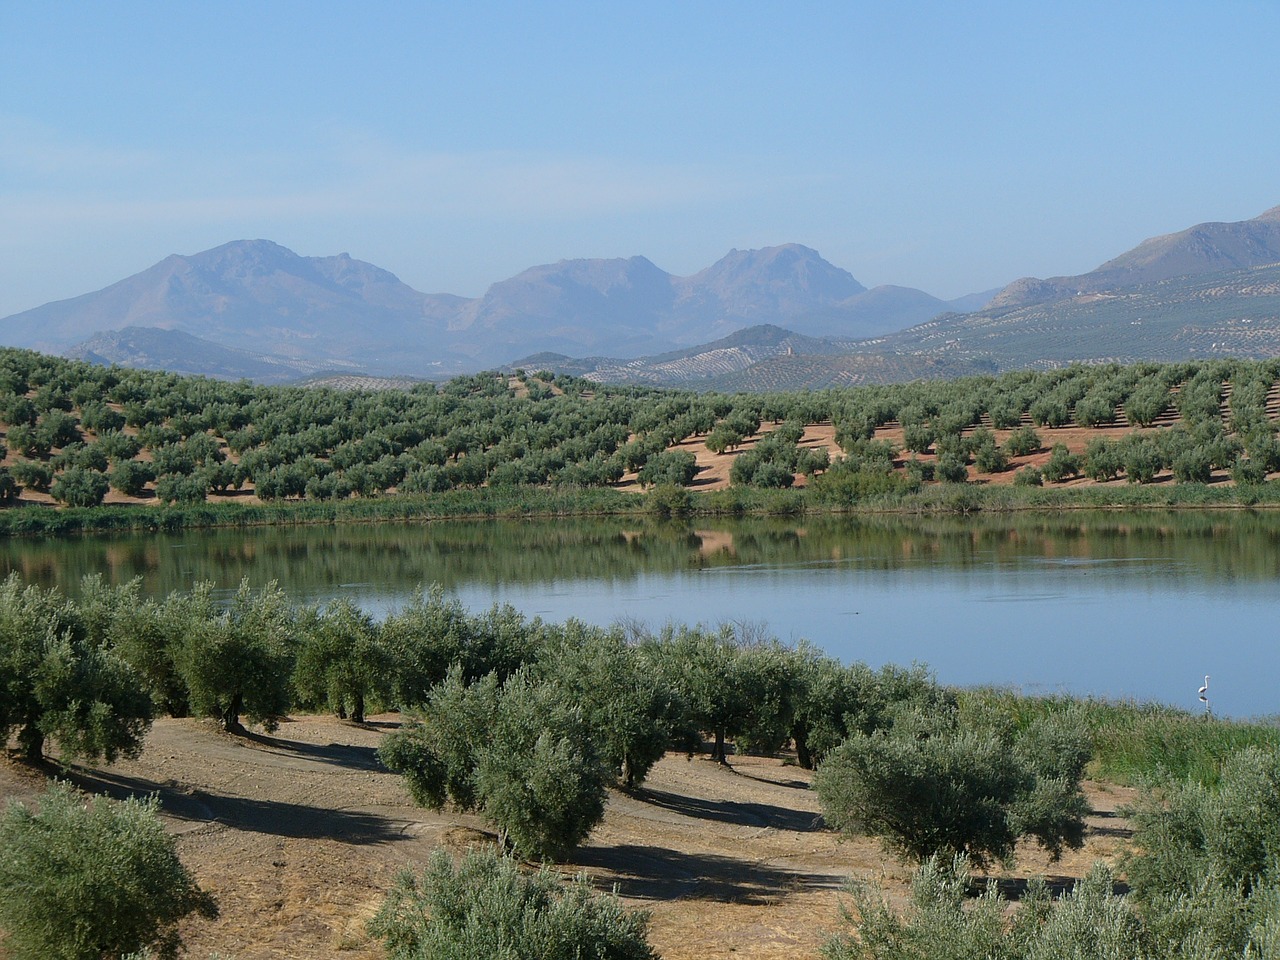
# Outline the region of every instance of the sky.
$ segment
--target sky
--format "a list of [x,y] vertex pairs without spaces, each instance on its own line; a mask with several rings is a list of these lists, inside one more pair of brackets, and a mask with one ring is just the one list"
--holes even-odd
[[472,296],[530,266],[567,258],[645,256],[669,273],[691,275],[730,251],[792,242],[808,245],[867,285],[904,284],[947,298],[1004,285],[1017,277],[1083,273],[1145,239],[1205,221],[1246,220],[1280,203],[1280,124],[1273,122],[1280,83],[1280,2],[1260,2],[807,2],[376,2],[20,2],[0,2],[0,316],[105,287],[174,253],[192,254],[235,239],[267,238],[310,257],[346,253],[390,270],[415,289]]

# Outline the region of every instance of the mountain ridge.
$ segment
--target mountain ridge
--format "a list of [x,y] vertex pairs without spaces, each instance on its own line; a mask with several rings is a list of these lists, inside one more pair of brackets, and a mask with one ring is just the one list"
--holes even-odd
[[[141,272],[95,292],[41,306],[0,320],[0,340],[8,345],[95,356],[106,362],[133,363],[144,357],[164,356],[188,370],[200,370],[200,354],[182,355],[180,348],[212,350],[156,331],[178,332],[254,358],[239,375],[261,377],[260,362],[275,370],[299,364],[306,369],[441,377],[503,364],[513,356],[541,351],[632,356],[658,353],[711,340],[760,321],[787,323],[810,335],[866,336],[904,328],[948,308],[948,303],[911,288],[879,287],[871,290],[809,248],[797,243],[731,253],[687,278],[666,273],[645,257],[567,260],[535,266],[491,285],[478,299],[417,292],[387,270],[349,256],[303,257],[271,240],[233,241],[196,254],[169,256]],[[232,354],[223,352],[209,370],[233,376]]]
[[1248,220],[1232,222],[1206,222],[1172,233],[1151,237],[1085,274],[1046,278],[1024,277],[1014,281],[994,296],[987,308],[1017,307],[1180,277],[1280,263],[1280,205]]

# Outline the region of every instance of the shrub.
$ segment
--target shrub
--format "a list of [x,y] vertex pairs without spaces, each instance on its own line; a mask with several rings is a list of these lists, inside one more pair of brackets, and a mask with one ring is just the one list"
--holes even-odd
[[119,492],[127,496],[136,497],[142,493],[147,483],[155,479],[154,471],[149,464],[131,459],[125,459],[116,463],[108,478],[111,486]]
[[464,809],[478,809],[498,827],[501,839],[525,857],[558,860],[582,841],[603,815],[608,770],[596,750],[590,731],[580,712],[552,685],[534,683],[525,672],[515,674],[499,689],[493,676],[475,685],[465,686],[458,670],[451,670],[447,680],[434,690],[421,718],[384,740],[378,755],[389,768],[404,775],[415,801],[437,810],[449,799]]
[[963,853],[979,865],[991,859],[1008,861],[1019,836],[1032,836],[1056,858],[1064,846],[1079,848],[1083,839],[1083,815],[1088,811],[1079,783],[1088,754],[1086,734],[1070,728],[1064,718],[1045,717],[1017,738],[1010,726],[992,719],[962,721],[957,710],[935,708],[902,711],[890,728],[853,736],[829,755],[819,769],[815,784],[827,821],[842,831],[859,831],[880,837],[887,847],[921,863],[935,853],[947,856]]
[[653,514],[664,519],[686,516],[692,511],[692,500],[686,487],[670,484],[660,484],[650,490],[646,498],[646,508]]
[[1044,479],[1054,483],[1059,483],[1079,474],[1081,466],[1080,458],[1070,453],[1065,444],[1059,443],[1053,446],[1050,457],[1042,471]]
[[159,958],[175,958],[182,943],[175,924],[192,912],[210,918],[218,914],[212,899],[200,890],[177,856],[174,842],[157,817],[158,801],[130,799],[119,804],[102,797],[84,798],[66,784],[55,784],[42,796],[38,814],[11,800],[0,824],[0,925],[6,932],[5,953],[14,960],[100,960],[150,948]]
[[990,441],[978,445],[974,451],[975,464],[981,473],[996,473],[1005,471],[1009,465],[1009,460],[1005,453],[994,442]]
[[1088,443],[1085,450],[1083,468],[1085,473],[1089,478],[1099,482],[1115,480],[1124,469],[1124,458],[1118,443],[1099,438],[1095,438]]
[[1033,466],[1026,466],[1018,470],[1014,477],[1014,486],[1042,486],[1044,482],[1044,477],[1041,470]]
[[1232,479],[1238,485],[1249,485],[1260,484],[1266,481],[1268,470],[1266,462],[1258,458],[1242,456],[1238,458],[1232,468]]
[[20,461],[12,465],[11,474],[15,481],[24,488],[41,492],[47,492],[53,480],[53,471],[47,464],[31,461]]
[[1042,444],[1041,437],[1033,427],[1028,425],[1015,430],[1007,437],[1004,447],[1007,454],[1012,457],[1025,456],[1040,451]]
[[1173,785],[1163,797],[1147,796],[1133,813],[1134,849],[1124,861],[1135,900],[1166,955],[1182,955],[1188,945],[1201,948],[1197,955],[1258,957],[1273,956],[1280,897],[1280,755],[1274,749],[1247,748],[1228,757],[1222,765],[1220,782],[1214,788],[1190,782]]
[[837,461],[833,468],[813,481],[809,489],[819,502],[841,505],[852,505],[869,498],[914,492],[920,488],[920,479],[894,471],[891,466],[865,465],[850,467],[846,461]]
[[526,875],[512,859],[470,850],[456,867],[446,852],[437,849],[419,881],[405,872],[368,926],[373,935],[385,941],[390,960],[552,960],[589,957],[598,960],[658,960],[647,941],[648,914],[626,909],[616,895],[597,896],[584,874],[567,883],[548,868]]
[[698,470],[695,455],[687,451],[666,451],[651,457],[639,471],[638,480],[643,486],[668,485],[688,486],[693,480]]
[[1141,920],[1115,892],[1113,877],[1105,867],[1097,865],[1055,904],[1042,878],[1032,878],[1012,924],[1006,921],[1008,904],[993,883],[977,898],[970,897],[972,882],[965,857],[947,861],[932,857],[912,877],[910,905],[905,913],[893,908],[877,887],[852,887],[853,910],[845,916],[855,932],[839,932],[823,948],[824,960],[947,960],[979,957],[1012,960],[1054,960],[1058,958],[1143,960],[1152,956]]
[[109,482],[105,475],[97,471],[77,467],[73,467],[63,472],[53,481],[50,492],[53,497],[68,506],[81,507],[97,506],[101,503],[109,488]]
[[228,732],[242,732],[241,714],[273,730],[290,705],[294,613],[275,581],[256,593],[246,580],[242,582],[228,607],[215,618],[200,620],[176,648],[174,659],[178,672],[189,688],[191,708],[198,714],[219,718]]
[[940,457],[935,464],[935,475],[939,480],[950,483],[963,483],[967,481],[968,477],[967,467],[962,458],[948,454]]

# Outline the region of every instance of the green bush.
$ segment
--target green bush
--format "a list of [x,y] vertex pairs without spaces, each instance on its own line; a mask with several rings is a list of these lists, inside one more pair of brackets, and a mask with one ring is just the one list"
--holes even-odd
[[1012,457],[1026,456],[1038,452],[1042,446],[1042,441],[1040,435],[1032,426],[1028,425],[1014,430],[1005,441],[1004,448],[1007,454]]
[[1011,923],[1006,919],[1010,907],[993,883],[977,898],[970,896],[972,881],[965,857],[947,861],[932,857],[913,875],[910,902],[906,912],[893,908],[878,887],[864,886],[850,888],[854,908],[845,915],[850,931],[837,933],[823,948],[824,960],[969,960],[976,957],[1009,960],[1158,960],[1150,951],[1151,939],[1124,899],[1115,893],[1113,879],[1107,868],[1097,865],[1055,904],[1043,880],[1033,877]]
[[609,771],[597,752],[592,734],[581,713],[556,686],[534,683],[526,673],[517,673],[498,689],[494,675],[468,687],[457,670],[451,670],[445,682],[434,690],[421,716],[384,740],[378,754],[387,767],[403,775],[416,802],[437,810],[448,800],[465,809],[478,809],[498,827],[503,843],[532,859],[560,859],[580,843],[602,817]]
[[98,471],[74,467],[63,472],[53,481],[50,492],[53,497],[69,506],[80,507],[88,507],[100,505],[109,488],[109,482],[106,476]]
[[978,720],[944,708],[903,710],[891,727],[853,736],[828,756],[814,781],[827,820],[839,830],[879,836],[888,848],[920,863],[935,853],[947,856],[963,853],[976,863],[1010,859],[1019,836],[1032,836],[1056,858],[1064,847],[1079,848],[1083,839],[1085,803],[1079,784],[1089,752],[1086,735],[1061,717],[1045,717],[1019,735],[1010,724],[988,717]]
[[419,880],[404,872],[369,926],[371,933],[385,942],[390,960],[596,960],[658,960],[647,941],[648,914],[624,908],[617,895],[597,896],[585,875],[567,883],[548,868],[526,875],[512,859],[472,850],[455,866],[446,852],[437,849]]
[[1044,475],[1040,469],[1032,466],[1024,466],[1015,473],[1014,478],[1014,486],[1043,486],[1044,480]]
[[136,756],[151,722],[152,704],[141,678],[124,659],[90,635],[77,609],[57,591],[24,585],[15,573],[0,583],[0,743],[14,731],[28,761],[37,761],[43,756],[46,737],[56,740],[65,758],[106,758],[109,762],[119,755]]
[[274,581],[258,592],[251,589],[247,580],[242,582],[227,608],[215,617],[197,621],[175,649],[174,662],[190,693],[190,704],[195,713],[218,718],[228,732],[243,732],[240,718],[243,714],[272,731],[290,707],[295,615],[283,592]]
[[938,458],[935,464],[935,475],[939,480],[949,483],[965,483],[968,479],[968,473],[965,461],[961,458],[952,454],[944,454]]
[[142,493],[147,483],[155,480],[155,473],[150,464],[131,459],[125,459],[117,462],[108,477],[111,487],[127,496],[136,497]]
[[1042,471],[1044,479],[1052,483],[1059,483],[1079,474],[1080,470],[1080,458],[1071,454],[1065,444],[1059,443],[1053,446],[1050,457]]
[[55,784],[41,797],[39,813],[11,800],[0,823],[0,926],[5,932],[3,951],[13,960],[98,960],[148,949],[161,958],[175,958],[181,945],[176,923],[193,912],[210,918],[218,914],[212,899],[200,890],[177,856],[174,843],[157,817],[158,801],[130,799],[119,804],[102,797],[84,798],[66,784]]

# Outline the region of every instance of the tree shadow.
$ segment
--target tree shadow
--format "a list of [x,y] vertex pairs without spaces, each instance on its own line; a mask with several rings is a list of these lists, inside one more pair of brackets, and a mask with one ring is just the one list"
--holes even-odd
[[[1087,824],[1087,832],[1092,835],[1115,837],[1122,839],[1131,839],[1133,835],[1133,828],[1123,825]],[[1114,811],[1095,811],[1090,812],[1090,818],[1113,820],[1120,820],[1122,815]]]
[[331,743],[326,745],[289,740],[249,731],[236,734],[239,739],[256,744],[270,752],[368,772],[386,772],[385,766],[379,761],[375,747]]
[[825,823],[821,814],[768,804],[697,799],[642,786],[636,793],[638,799],[691,818],[709,820],[741,826],[768,828],[798,832],[817,832],[825,829]]
[[64,767],[60,778],[89,793],[106,795],[118,800],[157,796],[162,813],[168,818],[193,824],[221,824],[233,829],[299,839],[330,839],[353,844],[385,843],[407,837],[396,822],[373,814],[316,807],[303,804],[232,796],[179,785],[173,782],[161,783],[141,778],[75,767]]
[[807,790],[811,788],[809,782],[801,779],[794,779],[778,780],[759,776],[746,772],[739,768],[727,765],[735,775],[768,785],[792,789]]
[[[1029,878],[1004,877],[1000,878],[987,878],[975,877],[970,880],[968,891],[969,896],[977,897],[985,893],[990,883],[994,883],[1000,894],[1008,901],[1017,902],[1025,897],[1029,889]],[[1056,900],[1072,891],[1081,878],[1063,875],[1047,875],[1042,878],[1051,897]],[[1129,893],[1129,885],[1121,881],[1114,881],[1112,885],[1112,893],[1119,896]]]
[[606,890],[616,884],[620,895],[630,898],[657,901],[688,899],[752,905],[768,905],[799,888],[840,889],[845,881],[837,876],[798,872],[719,855],[685,853],[667,848],[622,844],[604,847],[579,848],[570,861],[572,865],[606,872],[608,876],[596,878],[596,886]]

